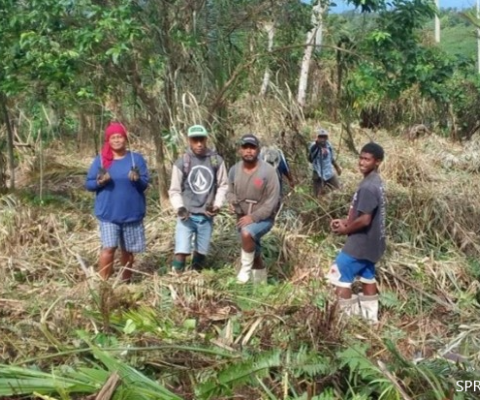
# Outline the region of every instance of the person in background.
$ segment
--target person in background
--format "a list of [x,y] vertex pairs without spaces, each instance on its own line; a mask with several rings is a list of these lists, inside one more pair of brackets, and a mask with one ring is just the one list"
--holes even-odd
[[134,254],[144,252],[146,245],[144,226],[143,222],[146,212],[146,200],[145,193],[149,183],[149,174],[145,160],[141,154],[133,152],[127,149],[128,140],[126,128],[121,123],[111,122],[105,130],[105,141],[100,155],[95,158],[88,172],[86,180],[86,189],[95,193],[95,214],[99,222],[101,246],[98,269],[101,277],[106,281],[113,273],[114,258],[117,247],[120,247],[120,261],[123,268],[121,277],[123,281],[130,282],[133,272]]
[[308,151],[308,159],[313,167],[313,188],[315,197],[320,197],[326,193],[327,189],[340,189],[340,183],[336,174],[341,175],[342,171],[340,167],[336,161],[334,149],[328,139],[330,134],[324,129],[319,129],[317,132],[317,136],[314,142],[310,143]]
[[287,179],[291,189],[295,189],[295,182],[291,170],[287,161],[282,151],[275,146],[269,146],[267,147],[262,147],[260,154],[260,159],[264,161],[273,166],[276,170],[279,178],[280,188],[280,193],[282,196],[283,182],[283,176]]

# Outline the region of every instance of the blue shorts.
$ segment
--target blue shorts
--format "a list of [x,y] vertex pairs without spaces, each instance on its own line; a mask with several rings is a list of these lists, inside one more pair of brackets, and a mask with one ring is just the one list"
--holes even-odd
[[142,221],[120,224],[102,221],[99,221],[100,235],[102,244],[102,248],[116,248],[120,246],[121,249],[132,253],[140,253],[145,251],[146,247],[146,243],[144,226]]
[[191,254],[192,249],[198,253],[204,255],[208,254],[213,228],[213,219],[203,215],[198,214],[190,215],[190,218],[184,221],[179,218],[177,220],[175,236],[175,254]]
[[271,218],[263,220],[247,225],[239,231],[247,232],[251,236],[255,243],[255,255],[259,255],[261,252],[261,244],[260,239],[271,230],[274,224],[274,220]]
[[359,260],[343,252],[340,252],[337,257],[334,264],[330,268],[327,278],[331,284],[341,287],[349,288],[358,277],[362,283],[371,284],[376,283],[375,276],[375,265],[373,262],[366,260]]

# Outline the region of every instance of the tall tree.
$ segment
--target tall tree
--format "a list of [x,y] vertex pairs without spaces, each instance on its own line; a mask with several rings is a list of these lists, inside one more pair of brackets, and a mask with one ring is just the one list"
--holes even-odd
[[316,46],[320,47],[322,43],[317,43],[317,39],[322,39],[323,22],[324,14],[330,5],[330,0],[317,0],[317,2],[313,4],[311,18],[311,28],[307,34],[304,53],[302,61],[298,86],[297,103],[303,108],[305,105],[307,94],[308,79],[311,60],[313,51]]
[[[270,54],[272,52],[274,43],[275,29],[275,25],[273,21],[266,21],[262,23],[263,28],[267,34],[268,41],[267,50]],[[260,96],[265,96],[267,92],[270,83],[271,71],[268,65],[265,70],[264,76],[261,87],[260,92]]]
[[[315,48],[319,49],[322,45],[324,17],[332,3],[330,0],[316,0],[311,7],[311,17],[310,25],[311,27],[307,34],[306,39],[303,57],[301,64],[297,95],[297,102],[299,106],[303,108],[305,106],[307,94],[309,73],[310,66],[313,52]],[[363,12],[372,12],[385,8],[386,4],[385,0],[347,0],[347,2],[353,4]]]

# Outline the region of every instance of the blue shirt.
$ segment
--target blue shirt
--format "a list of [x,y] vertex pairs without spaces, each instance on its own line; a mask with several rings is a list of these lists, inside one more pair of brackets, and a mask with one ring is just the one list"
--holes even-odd
[[[321,149],[314,148],[316,147],[316,143],[312,142],[309,146],[310,153],[317,152],[317,153],[312,163],[314,170],[322,180],[326,181],[330,179],[335,175],[334,170],[333,162],[335,158],[334,150],[329,142],[327,140],[325,149],[319,148]],[[325,152],[321,151],[325,150]]]
[[282,195],[283,184],[282,180],[283,176],[288,178],[290,171],[288,163],[282,151],[274,146],[261,148],[260,158],[264,161],[273,166],[277,165],[276,166],[276,170],[278,177],[280,185],[280,195]]
[[277,172],[279,176],[280,188],[280,193],[282,193],[283,186],[283,182],[282,178],[283,176],[288,177],[290,170],[287,162],[283,154],[283,152],[280,152],[280,161],[277,167]]
[[[113,160],[111,166],[107,170],[112,179],[104,186],[99,186],[96,181],[98,172],[101,165],[99,155],[95,158],[88,172],[85,185],[87,190],[91,191],[96,193],[95,204],[94,208],[96,217],[101,221],[122,224],[120,223],[137,222],[144,219],[146,212],[146,205],[145,190],[147,189],[149,181],[149,175],[145,160],[140,154],[128,151],[123,159]],[[132,158],[132,154],[135,165],[139,168],[140,179],[135,182],[129,180],[128,175],[133,165]]]

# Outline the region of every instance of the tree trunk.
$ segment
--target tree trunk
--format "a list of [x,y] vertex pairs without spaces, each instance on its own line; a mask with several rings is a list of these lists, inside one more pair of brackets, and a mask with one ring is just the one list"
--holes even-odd
[[347,135],[344,141],[347,146],[347,147],[353,154],[357,155],[359,154],[356,148],[352,130],[350,121],[349,120],[342,122],[342,130],[344,130],[345,131]]
[[15,171],[14,148],[14,139],[13,128],[12,128],[6,103],[7,100],[5,95],[2,92],[0,95],[0,99],[3,115],[4,113],[4,120],[6,125],[7,131],[7,147],[10,177],[10,189],[13,190],[15,189]]
[[[323,13],[328,7],[328,0],[324,5],[322,0],[317,0],[317,4],[312,7],[312,29],[308,32],[304,54],[302,61],[299,82],[297,100],[298,104],[302,109],[305,105],[307,95],[308,79],[310,64],[314,48],[318,46],[318,49],[321,45],[323,25]],[[320,40],[320,43],[316,43],[316,39]]]
[[348,69],[345,64],[344,57],[344,52],[351,49],[351,41],[347,36],[343,36],[337,43],[336,58],[337,79],[336,88],[336,104],[334,110],[334,121],[338,121],[338,114],[342,107],[341,100],[342,102],[342,85],[344,77],[344,71],[347,75]]
[[78,120],[79,122],[77,134],[76,141],[77,148],[83,148],[84,146],[87,142],[89,135],[88,122],[86,113],[82,110],[80,110],[78,114]]
[[7,167],[6,164],[6,160],[3,154],[3,153],[0,152],[0,194],[3,193],[5,193],[7,191],[6,182],[6,177],[5,172]]
[[217,106],[213,112],[209,113],[209,117],[207,119],[207,124],[216,132],[215,137],[216,150],[221,154],[227,166],[231,166],[235,164],[236,160],[236,144],[234,140],[234,132],[229,122],[228,104],[224,101]]
[[[477,36],[477,73],[480,74],[480,28],[478,25],[477,27],[477,32],[476,30]],[[477,20],[480,20],[480,0],[476,0],[476,16]]]
[[159,41],[164,52],[168,54],[167,63],[163,80],[163,102],[159,103],[156,98],[150,98],[151,128],[155,143],[156,151],[156,166],[158,177],[158,183],[159,197],[162,208],[169,207],[168,184],[169,178],[167,175],[165,163],[165,145],[162,132],[168,131],[172,128],[175,115],[175,71],[178,64],[176,60],[178,49],[174,48],[174,43],[169,33],[173,24],[170,20],[169,2],[161,2],[160,12],[164,14],[161,19],[161,31],[164,33],[158,37]]
[[151,133],[154,137],[156,160],[156,169],[158,177],[158,188],[160,203],[162,209],[167,208],[169,203],[168,188],[168,178],[165,166],[165,154],[164,143],[162,135],[162,131],[163,130],[159,129],[157,121],[155,119],[151,119],[150,128]]
[[168,190],[168,178],[165,165],[165,147],[162,132],[171,128],[168,122],[168,110],[165,110],[166,106],[164,105],[162,112],[155,98],[152,98],[145,93],[139,93],[142,100],[147,107],[149,118],[149,128],[151,136],[154,138],[155,148],[155,152],[156,168],[158,180],[158,191],[161,208],[167,208],[169,203]]
[[[263,27],[267,33],[268,37],[268,45],[267,50],[270,55],[273,49],[275,30],[274,24],[271,22],[266,22]],[[269,67],[267,66],[265,70],[262,86],[260,92],[260,96],[265,96],[267,92],[270,81],[271,72]]]
[[[168,179],[165,166],[165,150],[162,132],[170,128],[169,121],[169,112],[165,105],[161,111],[157,98],[150,96],[144,88],[140,77],[136,68],[131,68],[133,89],[135,93],[139,97],[146,108],[148,119],[148,128],[155,144],[156,168],[158,179],[158,188],[161,207],[164,208],[168,206]],[[166,81],[164,86],[167,86]]]

